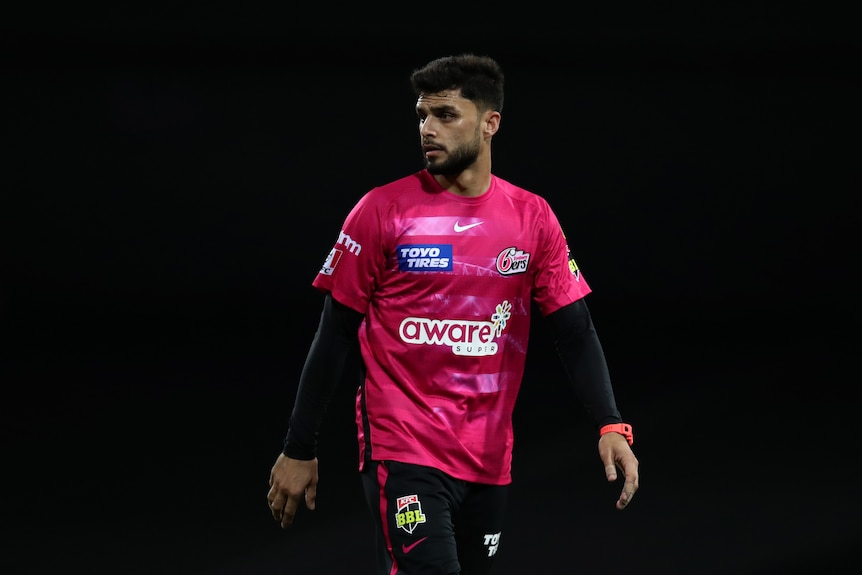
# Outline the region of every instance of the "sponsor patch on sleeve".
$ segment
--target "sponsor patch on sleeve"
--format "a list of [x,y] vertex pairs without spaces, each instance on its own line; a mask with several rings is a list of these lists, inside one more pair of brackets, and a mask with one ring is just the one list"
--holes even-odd
[[571,272],[575,277],[577,281],[580,281],[580,271],[578,266],[576,262],[573,257],[569,253],[568,265]]
[[571,252],[571,250],[566,239],[565,233],[561,231],[564,241],[566,241],[566,255],[570,271],[577,281],[580,281],[580,271],[578,266]]
[[343,254],[343,251],[337,248],[333,248],[329,253],[320,271],[321,274],[326,275],[332,275],[333,272]]

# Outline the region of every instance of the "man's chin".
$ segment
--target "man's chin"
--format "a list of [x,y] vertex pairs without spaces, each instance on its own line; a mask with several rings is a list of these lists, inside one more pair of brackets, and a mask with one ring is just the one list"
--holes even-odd
[[426,161],[426,167],[427,171],[433,175],[449,175],[453,173],[451,166],[444,163],[435,163],[430,161]]

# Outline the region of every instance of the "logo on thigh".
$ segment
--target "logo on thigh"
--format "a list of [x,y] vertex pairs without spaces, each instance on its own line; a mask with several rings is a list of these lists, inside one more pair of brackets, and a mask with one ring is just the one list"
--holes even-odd
[[488,549],[488,557],[494,556],[499,548],[499,543],[501,535],[501,531],[493,534],[484,534],[484,544]]
[[396,501],[396,508],[395,517],[397,526],[411,535],[418,525],[426,522],[426,517],[422,511],[421,503],[417,494],[399,497]]

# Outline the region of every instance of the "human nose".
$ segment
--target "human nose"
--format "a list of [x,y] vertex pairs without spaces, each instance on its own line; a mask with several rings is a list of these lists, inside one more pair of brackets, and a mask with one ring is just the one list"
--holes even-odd
[[436,130],[434,128],[433,122],[431,117],[427,117],[420,121],[419,131],[421,136],[432,136],[436,134]]

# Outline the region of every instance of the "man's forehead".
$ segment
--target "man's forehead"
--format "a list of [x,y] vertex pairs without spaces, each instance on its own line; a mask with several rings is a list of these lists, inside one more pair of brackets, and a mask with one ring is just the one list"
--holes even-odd
[[445,105],[454,106],[470,101],[461,95],[460,89],[454,89],[431,93],[420,93],[417,102],[417,106],[438,106]]

